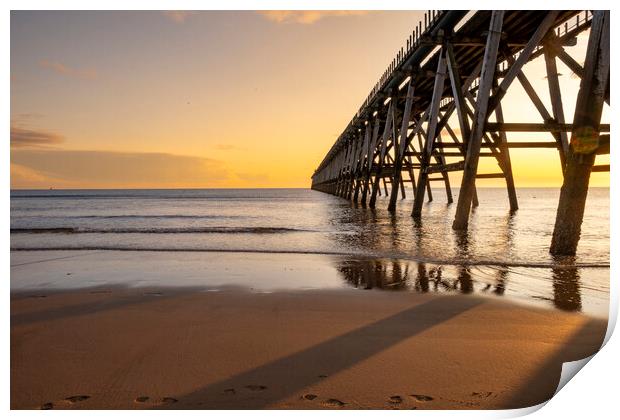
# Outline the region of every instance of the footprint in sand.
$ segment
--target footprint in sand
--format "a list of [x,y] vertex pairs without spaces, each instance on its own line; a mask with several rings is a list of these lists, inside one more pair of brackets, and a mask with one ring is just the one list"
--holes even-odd
[[434,398],[433,397],[419,394],[411,394],[413,395],[409,395],[417,401],[420,402],[426,402],[434,400]]
[[343,407],[346,403],[337,399],[329,399],[323,402],[324,403],[322,404],[326,406],[335,408],[336,407]]
[[149,399],[149,397],[147,396],[137,396],[134,401],[138,403],[144,403],[148,401]]
[[170,397],[165,397],[163,398],[162,399],[162,403],[167,404],[172,404],[178,402],[178,400],[174,398]]
[[262,385],[248,385],[244,387],[252,391],[262,391],[266,389],[267,389],[267,387]]
[[392,404],[399,404],[403,402],[403,401],[402,397],[398,395],[394,395],[389,397],[389,402]]
[[235,395],[236,393],[235,389],[234,388],[224,389],[224,394],[231,395]]
[[49,402],[47,403],[46,403],[41,406],[41,410],[49,410],[54,408],[53,403]]
[[313,394],[306,394],[302,396],[302,400],[303,399],[311,401],[317,398],[317,395]]
[[328,377],[328,375],[324,374],[320,374],[322,375],[318,375],[318,378],[322,378],[323,379]]
[[76,396],[72,396],[65,398],[65,401],[67,401],[71,403],[74,403],[86,400],[90,398],[90,396],[88,395],[74,395]]

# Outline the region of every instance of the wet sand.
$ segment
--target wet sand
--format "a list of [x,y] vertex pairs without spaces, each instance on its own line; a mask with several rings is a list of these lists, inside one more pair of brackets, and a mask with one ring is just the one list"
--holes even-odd
[[332,290],[286,291],[257,294],[246,289],[230,288],[208,291],[203,288],[132,288],[103,287],[65,291],[33,290],[14,292],[11,297],[11,408],[16,409],[235,409],[353,409],[368,408],[393,409],[474,409],[527,407],[545,401],[554,394],[560,375],[562,362],[584,358],[600,348],[607,322],[579,314],[518,305],[500,299],[475,296],[398,293],[383,291]]

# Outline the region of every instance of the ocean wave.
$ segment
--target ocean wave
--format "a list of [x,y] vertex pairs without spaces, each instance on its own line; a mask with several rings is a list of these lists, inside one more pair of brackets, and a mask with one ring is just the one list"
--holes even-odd
[[104,234],[108,233],[119,234],[164,234],[209,233],[240,234],[272,234],[302,232],[317,232],[313,230],[281,227],[216,227],[197,227],[163,228],[93,228],[71,227],[55,227],[33,228],[11,228],[10,232],[16,234],[80,234],[93,233]]
[[10,199],[74,199],[78,200],[89,199],[97,199],[142,200],[194,200],[217,201],[264,201],[267,199],[271,201],[289,201],[291,198],[286,198],[274,196],[240,196],[236,197],[226,196],[208,196],[210,195],[198,196],[170,195],[160,196],[120,195],[13,195]]
[[110,215],[94,215],[89,215],[62,216],[50,215],[34,215],[36,216],[29,215],[11,216],[15,219],[30,219],[34,218],[57,219],[139,219],[157,219],[161,220],[170,219],[194,219],[198,220],[203,219],[241,219],[256,218],[256,216],[236,215],[193,215],[181,214],[159,215],[124,214]]

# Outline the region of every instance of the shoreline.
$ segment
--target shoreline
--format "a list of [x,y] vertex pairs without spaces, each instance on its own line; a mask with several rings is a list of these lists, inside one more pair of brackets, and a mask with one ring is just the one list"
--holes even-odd
[[104,288],[11,293],[11,408],[105,409],[110,408],[143,409],[269,408],[312,409],[400,408],[405,409],[461,409],[518,408],[537,404],[551,397],[560,378],[561,362],[583,358],[600,349],[608,322],[579,314],[516,305],[505,300],[483,298],[470,295],[446,295],[398,293],[376,290],[361,294],[352,289],[263,292],[252,293],[239,287],[208,291],[191,288],[125,288],[108,286]]
[[609,268],[565,267],[511,269],[493,266],[438,265],[394,258],[384,259],[312,254],[208,252],[92,251],[11,251],[11,293],[22,290],[76,289],[95,286],[164,287],[194,287],[199,289],[236,287],[274,292],[315,289],[324,290],[354,289],[363,294],[369,289],[381,289],[402,293],[441,295],[470,294],[491,299],[496,298],[519,304],[577,312],[601,318],[608,317],[609,293]]
[[[610,269],[610,262],[571,262],[575,257],[566,257],[558,258],[558,262],[509,262],[494,260],[466,260],[452,259],[446,260],[421,256],[414,256],[404,253],[395,252],[383,253],[368,253],[348,251],[347,252],[306,250],[266,250],[235,248],[227,249],[223,248],[219,249],[170,248],[166,249],[160,248],[103,247],[94,246],[90,247],[69,248],[71,247],[10,248],[10,252],[82,252],[86,251],[95,252],[125,252],[198,253],[269,254],[330,256],[366,259],[394,259],[405,260],[417,263],[440,264],[455,266],[485,266],[507,268],[593,268]],[[562,261],[571,261],[566,264]]]

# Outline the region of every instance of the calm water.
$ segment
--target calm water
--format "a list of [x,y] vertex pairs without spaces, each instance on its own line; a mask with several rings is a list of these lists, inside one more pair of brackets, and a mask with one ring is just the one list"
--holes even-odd
[[505,189],[479,189],[480,206],[474,211],[468,234],[456,234],[451,227],[456,205],[448,206],[440,189],[434,192],[435,201],[424,206],[421,224],[409,217],[412,205],[411,199],[401,200],[395,217],[386,211],[386,197],[379,197],[376,212],[323,193],[303,189],[219,190],[64,190],[11,192],[11,250],[49,250],[228,251],[260,253],[292,253],[327,255],[344,284],[360,288],[378,287],[421,291],[482,292],[498,295],[514,294],[552,303],[561,309],[578,310],[592,306],[606,309],[609,283],[609,189],[593,188],[589,194],[578,255],[575,259],[554,260],[548,253],[559,193],[558,189],[519,189],[518,194],[521,210],[510,216]]

